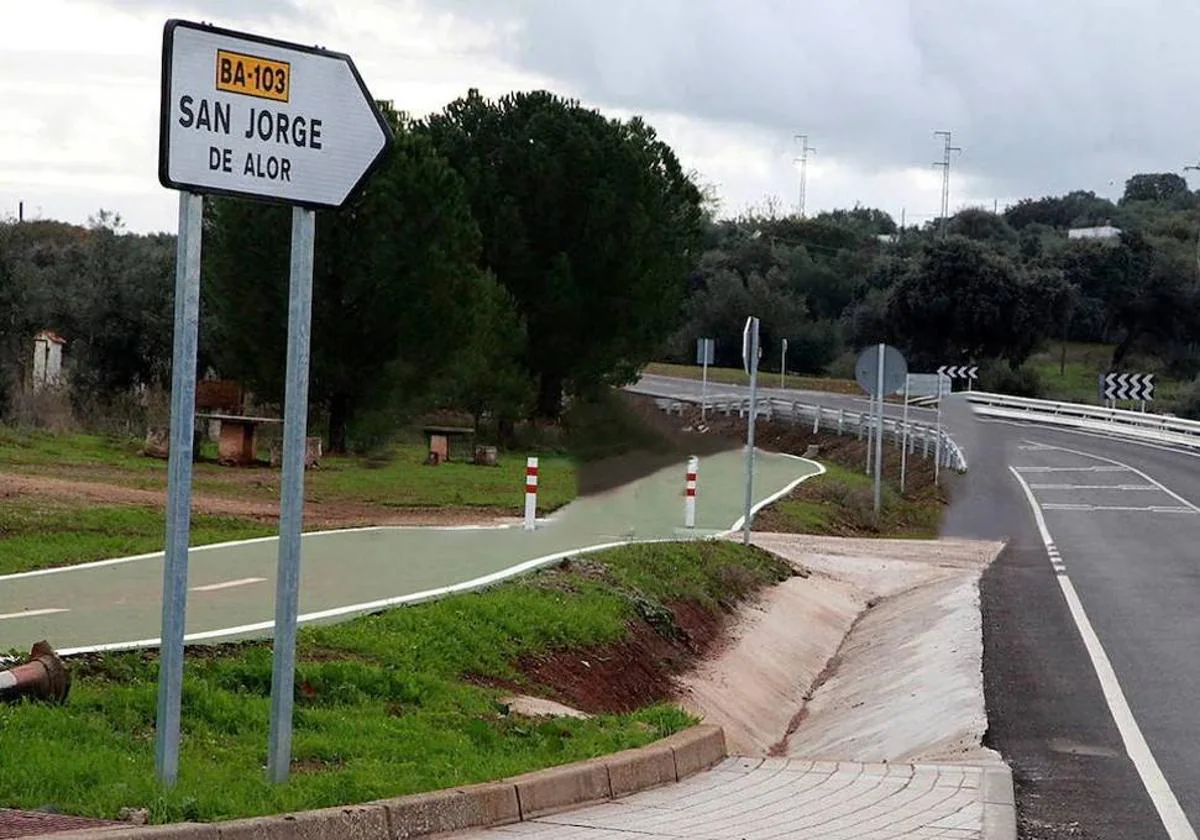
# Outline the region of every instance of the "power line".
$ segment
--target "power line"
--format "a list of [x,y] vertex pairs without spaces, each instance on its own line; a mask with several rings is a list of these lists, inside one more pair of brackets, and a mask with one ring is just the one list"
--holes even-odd
[[962,152],[961,148],[952,146],[951,131],[934,131],[935,136],[944,136],[944,156],[942,161],[932,164],[943,169],[943,178],[939,235],[944,238],[946,222],[949,212],[949,200],[951,157],[952,152]]
[[794,158],[794,162],[800,163],[800,178],[798,212],[800,219],[805,217],[807,171],[808,155],[817,151],[808,145],[808,136],[803,134],[793,136],[794,139],[800,141],[801,145],[801,152],[800,157]]

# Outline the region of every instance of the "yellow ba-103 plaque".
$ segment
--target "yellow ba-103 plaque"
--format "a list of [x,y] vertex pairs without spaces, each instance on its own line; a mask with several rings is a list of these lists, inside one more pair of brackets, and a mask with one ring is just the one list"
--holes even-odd
[[291,70],[290,63],[218,49],[217,53],[216,74],[216,89],[284,102],[289,101],[290,93]]

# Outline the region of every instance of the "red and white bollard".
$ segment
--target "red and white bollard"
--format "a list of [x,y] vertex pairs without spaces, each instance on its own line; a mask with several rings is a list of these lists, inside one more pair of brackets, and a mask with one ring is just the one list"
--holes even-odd
[[685,489],[685,528],[695,529],[696,499],[698,460],[697,456],[692,456],[688,459]]
[[525,507],[524,530],[534,530],[536,521],[538,477],[538,457],[528,457],[526,471],[525,494]]

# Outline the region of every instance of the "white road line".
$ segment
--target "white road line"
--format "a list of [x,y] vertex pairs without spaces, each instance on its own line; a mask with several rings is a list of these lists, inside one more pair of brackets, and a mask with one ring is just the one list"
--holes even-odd
[[1032,484],[1031,488],[1035,490],[1092,490],[1133,491],[1147,490],[1156,492],[1161,489],[1153,485],[1116,484],[1112,485],[1093,485],[1057,484]]
[[[1099,680],[1108,706],[1120,733],[1127,753],[1137,770],[1171,840],[1197,840],[1197,836],[1152,754],[1120,686],[1114,670],[1088,618],[1071,580],[1061,563],[1055,567],[1056,577]],[[1018,471],[1010,466],[1011,472],[1021,486],[1032,511],[1042,540],[1052,559],[1059,554],[1034,493]]]
[[1143,471],[1121,461],[1101,456],[1057,446],[1050,447],[1057,451],[1064,452],[1082,457],[1104,462],[1110,466],[1110,471],[1128,471],[1133,473],[1170,496],[1195,513],[1200,513],[1200,507],[1185,498],[1153,478]]
[[191,591],[196,592],[208,592],[222,590],[266,581],[266,578],[258,577],[250,577],[200,586],[191,587]]
[[69,612],[69,609],[63,608],[47,608],[4,614],[0,614],[0,620],[26,618],[56,614]]
[[[1077,466],[1061,467],[1022,465],[1018,465],[1011,468],[1023,473],[1047,473],[1070,472],[1102,472],[1106,473],[1131,471],[1133,468],[1110,466]],[[1047,445],[1042,450],[1054,450],[1060,448]]]
[[1195,515],[1196,511],[1188,507],[1172,506],[1109,506],[1085,504],[1055,503],[1042,503],[1041,507],[1045,510],[1069,511],[1104,512],[1134,512],[1165,513]]

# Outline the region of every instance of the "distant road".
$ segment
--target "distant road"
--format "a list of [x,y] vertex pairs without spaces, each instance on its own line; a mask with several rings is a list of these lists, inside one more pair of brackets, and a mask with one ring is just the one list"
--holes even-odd
[[[778,384],[779,379],[777,374],[760,375],[757,392],[761,397],[788,400],[860,412],[868,410],[870,401],[866,394],[852,395],[810,390],[770,387],[772,383]],[[635,385],[629,386],[628,390],[674,399],[685,399],[699,402],[702,392],[702,384],[700,380],[654,375],[643,375]],[[749,396],[749,386],[708,382],[707,392],[709,399],[745,398]],[[909,406],[911,418],[933,418],[935,410]],[[902,416],[903,404],[885,403],[885,413],[889,416]]]

